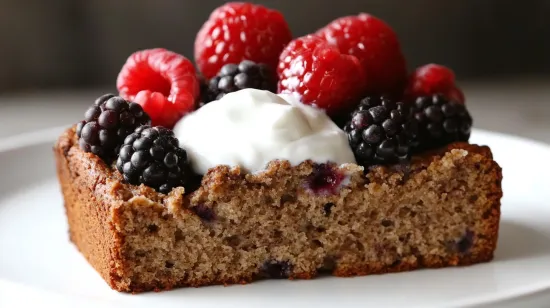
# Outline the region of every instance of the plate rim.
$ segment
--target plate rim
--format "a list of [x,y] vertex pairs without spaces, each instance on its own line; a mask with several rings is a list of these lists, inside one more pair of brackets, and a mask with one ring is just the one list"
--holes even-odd
[[[6,152],[16,150],[35,145],[55,142],[61,133],[71,125],[63,125],[22,133],[0,138],[0,155]],[[500,293],[489,294],[461,300],[450,303],[455,307],[469,307],[479,305],[489,305],[503,303],[515,299],[532,296],[540,293],[544,293],[550,290],[550,283],[546,282],[540,282],[535,284],[518,287],[511,291],[504,294]],[[473,129],[474,134],[482,134],[493,138],[506,139],[513,142],[518,142],[528,144],[543,151],[550,151],[550,144],[541,141],[512,134],[498,132],[482,129]],[[0,285],[5,285],[15,288],[31,291],[38,295],[42,292],[46,292],[55,296],[61,296],[70,301],[77,299],[69,294],[60,293],[49,290],[44,290],[38,287],[24,284],[13,281],[0,277]],[[78,297],[79,300],[85,300],[95,304],[96,299],[88,298],[83,295]],[[102,301],[97,302],[103,304],[115,304],[110,301]],[[5,290],[0,290],[0,294],[6,293]]]

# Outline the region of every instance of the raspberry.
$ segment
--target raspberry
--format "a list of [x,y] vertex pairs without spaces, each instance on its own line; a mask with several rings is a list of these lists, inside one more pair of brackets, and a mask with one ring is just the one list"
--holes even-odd
[[465,101],[464,95],[460,89],[455,85],[455,75],[452,70],[444,66],[436,64],[428,64],[418,68],[410,75],[405,95],[406,99],[413,102],[417,97],[441,94],[449,99],[457,102],[464,103]]
[[278,11],[269,9],[263,6],[249,3],[231,2],[220,7],[212,12],[207,22],[202,26],[195,40],[195,61],[200,71],[206,79],[213,78],[225,64],[238,63],[244,60],[249,60],[259,63],[265,63],[274,71],[276,67],[279,55],[287,43],[292,39],[292,35],[282,14]]
[[407,79],[407,74],[406,61],[403,55],[397,36],[390,26],[381,20],[369,14],[362,13],[356,16],[347,16],[335,20],[323,28],[318,30],[316,34],[323,38],[328,42],[338,47],[340,52],[357,57],[363,66],[367,78],[365,90],[367,94],[374,95],[401,95]]
[[191,176],[189,163],[186,151],[179,147],[179,142],[171,130],[163,127],[152,127],[145,125],[137,128],[133,134],[127,136],[121,149],[116,163],[116,167],[123,176],[126,182],[135,185],[142,183],[163,193],[169,193],[174,187],[183,186],[187,183]]
[[120,95],[141,105],[145,111],[152,118],[152,125],[170,128],[185,114],[194,110],[199,92],[199,84],[193,64],[183,56],[164,49],[158,48],[134,52],[127,60],[118,76],[117,85]]
[[97,99],[93,105],[85,112],[85,119],[77,124],[76,129],[76,134],[79,139],[79,145],[82,150],[86,152],[91,152],[109,163],[117,156],[118,150],[126,137],[134,131],[138,126],[150,123],[149,117],[143,110],[141,106],[135,103],[127,101],[120,97],[110,94],[105,94]]
[[353,107],[353,105],[362,94],[365,78],[363,70],[357,58],[353,56],[341,54],[336,47],[330,45],[320,38],[313,36],[306,36],[292,41],[281,54],[278,69],[279,83],[278,88],[279,93],[299,93],[302,103],[312,105],[325,110],[330,115],[336,115]]
[[366,167],[377,164],[394,163],[406,160],[409,156],[416,140],[417,126],[416,120],[412,115],[410,107],[404,103],[396,102],[385,97],[366,97],[360,103],[356,110],[352,114],[351,119],[344,129],[348,135],[349,142],[352,149],[359,164]]

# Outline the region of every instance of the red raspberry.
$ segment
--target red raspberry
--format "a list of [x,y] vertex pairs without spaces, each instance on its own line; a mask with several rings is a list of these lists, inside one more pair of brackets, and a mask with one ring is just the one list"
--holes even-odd
[[428,64],[418,68],[411,75],[405,93],[406,100],[414,100],[414,98],[422,96],[427,96],[435,94],[441,94],[451,100],[457,101],[461,103],[465,101],[464,95],[460,89],[455,85],[455,75],[452,70],[444,66],[436,64]]
[[153,126],[163,126],[171,129],[183,115],[194,110],[199,91],[199,83],[192,62],[182,55],[164,49],[159,48],[134,52],[127,60],[117,78],[117,87],[121,96],[128,100],[133,101],[141,105],[146,113],[151,117]]
[[249,3],[231,2],[220,7],[212,12],[207,22],[202,26],[195,40],[195,61],[202,75],[209,79],[214,77],[219,71],[223,65],[231,63],[239,63],[243,60],[249,60],[267,65],[275,70],[280,53],[288,42],[292,39],[292,35],[282,14],[278,11],[269,9],[263,6]]
[[361,63],[367,77],[367,81],[365,90],[367,94],[374,95],[386,94],[401,95],[407,79],[407,74],[406,61],[402,53],[400,45],[397,36],[390,26],[381,20],[371,15],[364,13],[354,16],[347,16],[335,20],[323,28],[318,30],[316,34],[323,38],[328,42],[337,46],[342,53],[357,57]]
[[278,69],[279,84],[278,89],[280,93],[298,93],[303,103],[315,106],[325,110],[331,115],[336,115],[353,107],[363,92],[363,87],[365,83],[365,76],[358,59],[353,56],[341,54],[336,47],[332,46],[319,37],[313,36],[307,36],[293,40],[281,54]]

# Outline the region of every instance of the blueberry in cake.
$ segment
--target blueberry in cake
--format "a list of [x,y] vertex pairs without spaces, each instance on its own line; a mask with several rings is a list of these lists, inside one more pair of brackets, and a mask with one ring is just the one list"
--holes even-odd
[[[121,96],[103,95],[84,114],[84,120],[67,129],[59,138],[54,148],[60,186],[63,194],[71,240],[112,289],[124,292],[160,291],[185,286],[244,283],[267,278],[311,279],[322,272],[342,277],[474,264],[492,260],[498,237],[502,174],[488,147],[468,143],[473,120],[451,70],[433,63],[419,68],[408,77],[397,38],[389,26],[369,13],[339,18],[311,36],[293,39],[281,13],[251,3],[228,3],[215,10],[200,31],[195,42],[195,56],[200,75],[186,57],[161,48],[139,51],[130,56],[120,73],[116,83]],[[273,79],[265,79],[267,70],[277,74],[278,90]],[[219,32],[241,33],[246,40]],[[212,87],[199,87],[204,77]],[[344,119],[341,130],[335,119]]]

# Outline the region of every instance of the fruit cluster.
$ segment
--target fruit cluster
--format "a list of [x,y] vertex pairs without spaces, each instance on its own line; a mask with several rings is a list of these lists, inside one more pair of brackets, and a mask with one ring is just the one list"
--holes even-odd
[[109,163],[116,160],[116,166],[127,182],[134,184],[144,183],[166,193],[172,188],[185,183],[189,172],[187,157],[170,130],[179,119],[208,103],[232,92],[247,88],[260,89],[280,93],[292,93],[300,97],[301,102],[324,110],[348,134],[350,145],[359,164],[364,166],[397,162],[407,158],[413,153],[469,138],[472,120],[466,108],[464,95],[455,82],[454,72],[442,65],[430,64],[420,67],[409,75],[405,59],[397,35],[389,25],[382,20],[367,13],[339,18],[313,33],[294,39],[282,13],[260,5],[241,2],[230,2],[213,11],[198,33],[194,45],[196,70],[192,62],[185,56],[160,48],[137,51],[128,58],[117,78],[118,97],[113,95],[103,96],[86,112],[85,119],[76,126],[80,146],[85,151],[94,153]]

